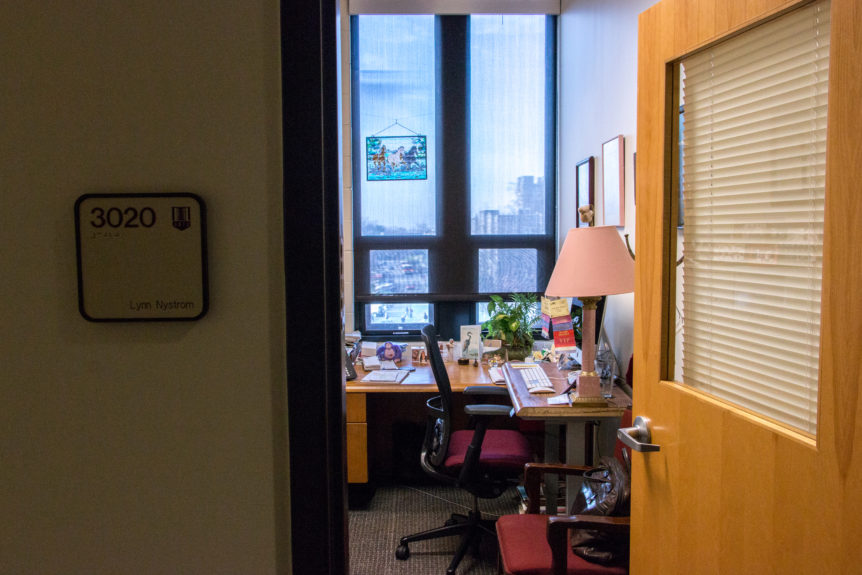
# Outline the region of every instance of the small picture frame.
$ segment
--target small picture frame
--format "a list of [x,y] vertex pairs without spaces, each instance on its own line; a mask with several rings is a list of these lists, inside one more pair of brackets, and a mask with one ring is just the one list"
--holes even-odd
[[407,136],[372,136],[366,138],[366,180],[371,181],[418,180],[427,180],[427,137],[423,135],[409,135]]
[[624,137],[620,135],[602,144],[602,177],[603,199],[603,224],[609,226],[625,227],[625,215],[624,210],[625,206],[624,163]]
[[594,226],[594,218],[589,219],[589,221],[582,221],[585,219],[579,210],[585,206],[589,206],[589,210],[593,215],[595,210],[594,202],[594,157],[590,156],[576,165],[576,192],[577,208],[579,212],[577,219],[577,228]]
[[460,329],[459,354],[460,359],[477,360],[481,357],[482,351],[481,325],[462,325]]

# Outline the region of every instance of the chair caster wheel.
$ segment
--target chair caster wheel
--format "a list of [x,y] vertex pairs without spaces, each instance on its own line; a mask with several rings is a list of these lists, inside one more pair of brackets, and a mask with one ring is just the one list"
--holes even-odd
[[395,555],[398,560],[407,560],[410,554],[409,549],[407,544],[400,544],[396,550]]

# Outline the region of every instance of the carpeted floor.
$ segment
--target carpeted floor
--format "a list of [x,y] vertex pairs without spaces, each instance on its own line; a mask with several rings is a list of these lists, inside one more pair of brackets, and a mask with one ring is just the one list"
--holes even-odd
[[[366,508],[350,510],[349,515],[349,559],[352,575],[387,575],[391,574],[428,575],[444,575],[457,546],[458,537],[451,537],[410,543],[410,557],[404,561],[396,559],[395,553],[400,537],[442,525],[453,512],[468,512],[472,503],[470,495],[454,487],[417,485],[409,486],[379,487]],[[457,571],[458,575],[497,575],[497,542],[488,537],[483,539],[478,556],[468,554],[462,561]],[[480,499],[480,508],[484,516],[489,517],[518,512],[518,494],[513,488],[499,498],[490,500]]]

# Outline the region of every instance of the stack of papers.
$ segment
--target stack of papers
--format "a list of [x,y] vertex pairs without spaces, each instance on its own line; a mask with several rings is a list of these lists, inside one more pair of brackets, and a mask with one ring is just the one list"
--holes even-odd
[[364,383],[399,383],[407,377],[408,373],[407,371],[399,370],[376,370],[367,374],[361,381]]
[[365,370],[376,370],[381,368],[381,363],[379,359],[375,356],[368,356],[366,357],[362,357],[363,366]]
[[387,370],[397,370],[398,367],[395,361],[389,360],[381,360],[374,356],[370,356],[368,357],[363,357],[362,361],[364,369],[369,371],[378,369]]
[[361,333],[358,331],[349,332],[345,333],[345,342],[348,343],[353,344],[361,340]]

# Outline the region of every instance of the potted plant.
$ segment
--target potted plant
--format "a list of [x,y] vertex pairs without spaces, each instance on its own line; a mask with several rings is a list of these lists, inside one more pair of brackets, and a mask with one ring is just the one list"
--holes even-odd
[[515,293],[509,295],[510,301],[506,301],[500,295],[492,295],[487,307],[490,318],[482,324],[483,329],[487,330],[487,338],[501,340],[502,345],[506,348],[508,359],[523,359],[531,353],[534,339],[532,327],[540,317],[540,310],[537,304],[539,298],[534,294],[521,294]]

